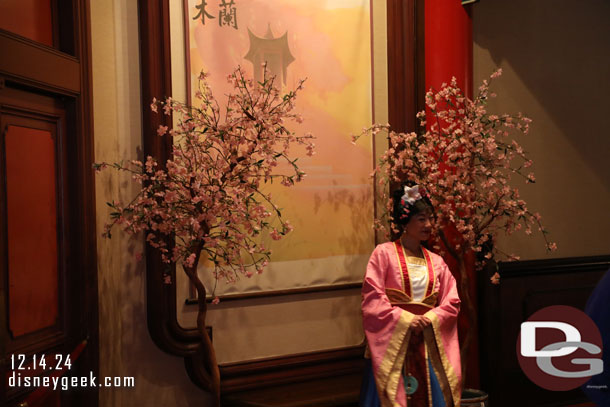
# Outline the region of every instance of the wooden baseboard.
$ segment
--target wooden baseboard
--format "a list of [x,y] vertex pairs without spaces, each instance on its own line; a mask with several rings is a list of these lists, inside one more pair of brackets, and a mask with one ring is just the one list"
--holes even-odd
[[230,394],[235,392],[274,386],[330,377],[345,375],[361,374],[364,366],[364,345],[358,345],[339,349],[305,353],[222,365],[220,369],[221,373],[221,390],[223,394]]
[[362,374],[348,374],[333,377],[329,377],[257,389],[222,395],[222,407],[352,407],[357,407],[362,379]]

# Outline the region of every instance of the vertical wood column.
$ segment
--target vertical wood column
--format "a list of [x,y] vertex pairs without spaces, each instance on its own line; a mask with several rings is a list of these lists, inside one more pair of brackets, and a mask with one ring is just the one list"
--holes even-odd
[[424,75],[424,0],[387,0],[388,92],[388,118],[393,130],[401,132],[408,132],[415,131],[417,127],[416,113],[423,109],[425,92]]

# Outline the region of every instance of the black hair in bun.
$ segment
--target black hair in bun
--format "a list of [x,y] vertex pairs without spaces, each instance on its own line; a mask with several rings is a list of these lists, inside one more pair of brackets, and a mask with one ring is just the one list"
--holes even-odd
[[402,229],[414,215],[424,212],[432,210],[432,204],[425,190],[420,186],[419,188],[421,199],[416,200],[414,203],[410,204],[402,199],[402,198],[405,193],[405,187],[413,187],[417,184],[407,181],[402,183],[400,187],[394,190],[392,194],[393,205],[392,216],[392,221],[397,228],[402,231]]

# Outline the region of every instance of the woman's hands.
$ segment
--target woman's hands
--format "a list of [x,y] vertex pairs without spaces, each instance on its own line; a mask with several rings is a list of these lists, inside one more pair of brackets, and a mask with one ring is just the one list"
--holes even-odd
[[426,317],[422,315],[416,315],[411,322],[411,326],[414,331],[417,332],[422,332],[425,328],[431,324],[431,321]]

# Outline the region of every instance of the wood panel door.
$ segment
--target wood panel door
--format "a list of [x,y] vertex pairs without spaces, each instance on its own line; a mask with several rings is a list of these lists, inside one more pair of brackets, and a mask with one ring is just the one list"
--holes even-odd
[[[17,406],[27,400],[29,406],[96,406],[98,402],[98,387],[75,387],[52,389],[53,385],[46,385],[43,378],[54,376],[85,377],[98,375],[97,271],[96,267],[94,174],[92,169],[93,145],[91,113],[88,0],[45,0],[40,2],[4,2],[0,22],[0,188],[0,358],[0,373],[5,379],[0,391],[2,405]],[[65,362],[70,357],[69,369]],[[45,363],[40,363],[43,354]]]

